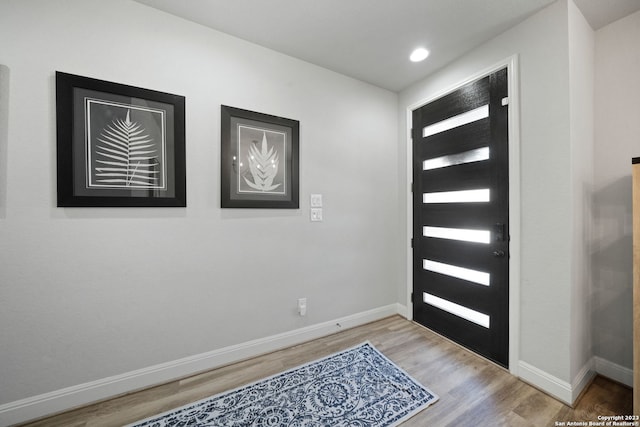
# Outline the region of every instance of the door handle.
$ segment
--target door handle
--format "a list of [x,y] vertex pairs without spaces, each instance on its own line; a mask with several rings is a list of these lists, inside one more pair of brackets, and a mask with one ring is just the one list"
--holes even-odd
[[505,256],[505,252],[501,250],[497,250],[493,252],[494,257],[503,257]]

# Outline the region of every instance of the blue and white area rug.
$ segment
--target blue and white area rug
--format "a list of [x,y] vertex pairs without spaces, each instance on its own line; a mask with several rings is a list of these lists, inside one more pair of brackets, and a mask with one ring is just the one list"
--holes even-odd
[[358,346],[239,388],[213,396],[208,398],[130,425],[130,427],[201,426],[242,427],[335,427],[339,426],[360,427],[382,427],[395,426],[438,400],[436,395],[421,385],[367,342]]

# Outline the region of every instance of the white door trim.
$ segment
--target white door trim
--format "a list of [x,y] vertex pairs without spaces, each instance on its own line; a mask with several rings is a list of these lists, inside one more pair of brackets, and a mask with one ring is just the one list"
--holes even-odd
[[475,74],[452,86],[447,88],[428,98],[420,101],[407,107],[406,113],[407,121],[406,125],[407,157],[407,187],[409,191],[407,206],[407,234],[408,255],[406,264],[407,274],[407,317],[411,320],[413,316],[413,305],[411,299],[411,295],[413,288],[413,252],[411,246],[413,215],[413,198],[411,194],[411,184],[413,179],[412,146],[411,132],[413,111],[467,84],[482,78],[506,67],[508,71],[508,88],[509,98],[508,102],[509,168],[509,223],[510,235],[509,284],[509,370],[514,375],[518,377],[520,317],[521,238],[520,155],[520,113],[518,56],[513,55]]

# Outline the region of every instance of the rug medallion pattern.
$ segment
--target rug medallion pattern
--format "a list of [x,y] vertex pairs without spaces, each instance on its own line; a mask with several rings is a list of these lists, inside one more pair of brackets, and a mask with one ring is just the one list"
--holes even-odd
[[185,406],[131,425],[131,427],[185,427],[189,426],[260,427],[385,427],[394,426],[437,400],[437,396],[417,382],[367,342],[358,346],[248,385]]

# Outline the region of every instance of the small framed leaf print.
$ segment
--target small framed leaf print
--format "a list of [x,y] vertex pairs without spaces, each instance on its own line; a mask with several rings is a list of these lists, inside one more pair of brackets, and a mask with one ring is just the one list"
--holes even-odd
[[181,96],[64,73],[56,71],[57,171],[57,206],[62,207],[150,207],[159,206],[186,207],[185,144],[185,98]]
[[222,105],[221,120],[221,207],[226,208],[284,208],[295,209],[299,208],[299,121],[250,111]]

